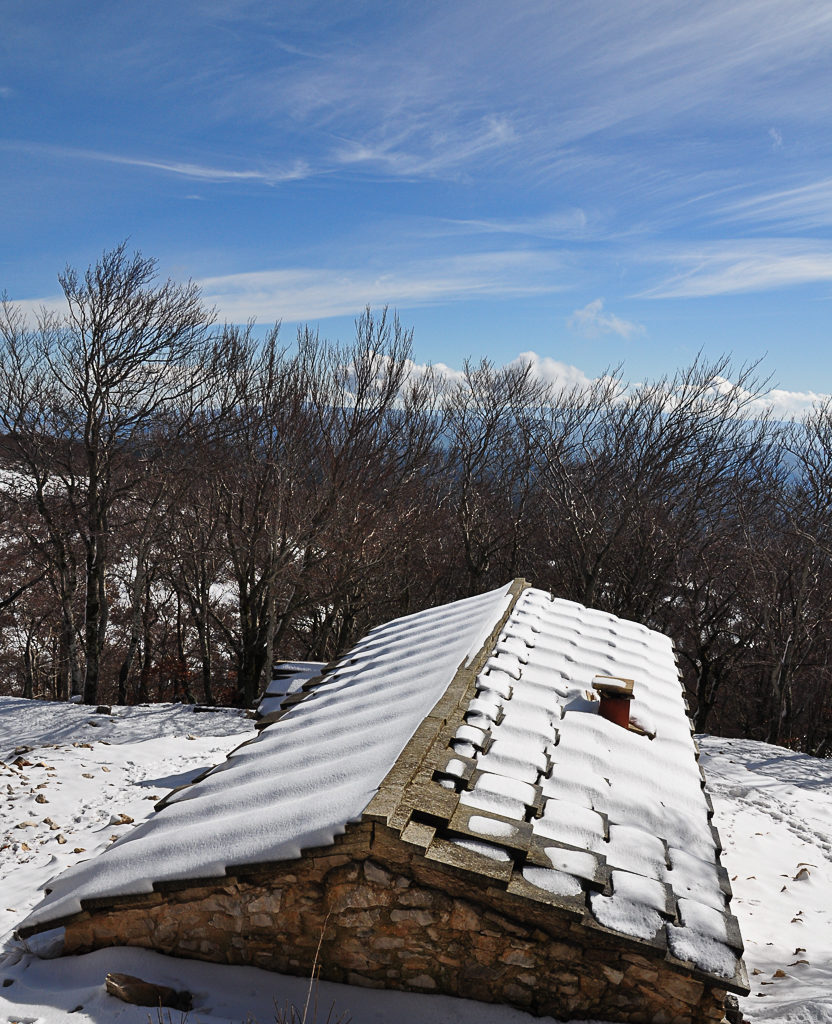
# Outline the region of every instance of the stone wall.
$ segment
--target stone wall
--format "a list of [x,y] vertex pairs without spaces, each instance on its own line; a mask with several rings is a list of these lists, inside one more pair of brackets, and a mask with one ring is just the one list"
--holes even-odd
[[333,846],[309,851],[297,861],[243,869],[224,879],[168,887],[145,896],[91,904],[67,923],[65,952],[78,953],[113,944],[141,946],[171,954],[225,963],[252,965],[286,973],[309,975],[318,950],[322,978],[356,985],[454,994],[483,1001],[507,1003],[534,1013],[565,1019],[593,1018],[655,1024],[705,1024],[722,1020],[725,991],[669,962],[662,951],[634,941],[628,942],[585,919],[515,896],[466,871],[428,860],[387,827],[366,821],[351,827]]

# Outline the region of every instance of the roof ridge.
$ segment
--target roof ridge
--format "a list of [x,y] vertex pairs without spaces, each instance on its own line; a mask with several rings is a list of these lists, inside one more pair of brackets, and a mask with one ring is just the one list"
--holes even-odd
[[443,694],[413,734],[364,811],[363,818],[404,829],[415,806],[414,800],[405,798],[410,786],[416,783],[417,776],[426,774],[431,778],[447,748],[448,742],[462,722],[462,718],[475,691],[477,677],[486,663],[506,623],[512,614],[522,593],[532,586],[527,580],[517,577],[507,590],[512,598],[474,656],[470,654],[463,660]]

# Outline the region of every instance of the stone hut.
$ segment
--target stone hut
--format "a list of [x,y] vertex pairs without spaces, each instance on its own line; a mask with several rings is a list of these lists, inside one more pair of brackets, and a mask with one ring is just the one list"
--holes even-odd
[[226,762],[163,800],[152,817],[106,851],[61,876],[20,929],[23,935],[63,925],[66,954],[112,945],[142,946],[175,955],[308,975],[317,956],[321,977],[357,985],[444,993],[509,1004],[543,1016],[660,1023],[721,1021],[727,992],[748,992],[739,929],[728,909],[731,893],[669,639],[640,625],[560,599],[518,581],[502,589],[393,621],[374,630],[346,655],[291,691],[261,723],[259,736],[236,749]]

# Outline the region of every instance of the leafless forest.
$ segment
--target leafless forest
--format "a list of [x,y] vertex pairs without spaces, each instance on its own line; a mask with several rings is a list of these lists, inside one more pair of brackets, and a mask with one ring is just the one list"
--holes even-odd
[[119,246],[82,274],[69,268],[60,276],[66,311],[29,319],[9,301],[0,313],[0,693],[61,699],[80,694],[87,703],[174,700],[251,704],[273,658],[331,659],[380,621],[501,585],[517,575],[564,597],[643,622],[673,636],[698,729],[769,740],[824,755],[832,752],[832,404],[821,405],[799,422],[777,423],[759,412],[766,385],[752,368],[698,361],[673,377],[631,385],[615,371],[585,388],[552,388],[525,367],[472,362],[457,376],[414,367],[410,335],[393,316],[364,313],[351,344],[335,344],[304,328],[295,340],[216,323],[194,285],[158,281],[154,262]]

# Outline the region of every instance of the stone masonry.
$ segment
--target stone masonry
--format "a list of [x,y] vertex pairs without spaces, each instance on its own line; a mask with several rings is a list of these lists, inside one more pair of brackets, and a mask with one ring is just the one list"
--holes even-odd
[[535,1014],[565,1019],[596,1018],[650,1024],[714,1024],[722,1019],[725,991],[711,978],[669,957],[665,950],[625,938],[598,925],[590,915],[533,902],[464,867],[428,860],[418,846],[385,825],[366,820],[349,827],[333,846],[306,851],[299,860],[229,870],[227,877],[196,882],[160,884],[152,894],[84,903],[84,911],[66,921],[65,953],[80,953],[111,945],[142,946],[175,955],[223,963],[247,964],[285,973],[310,975],[317,960],[322,978],[361,986],[447,993],[484,1001],[510,1004]]

